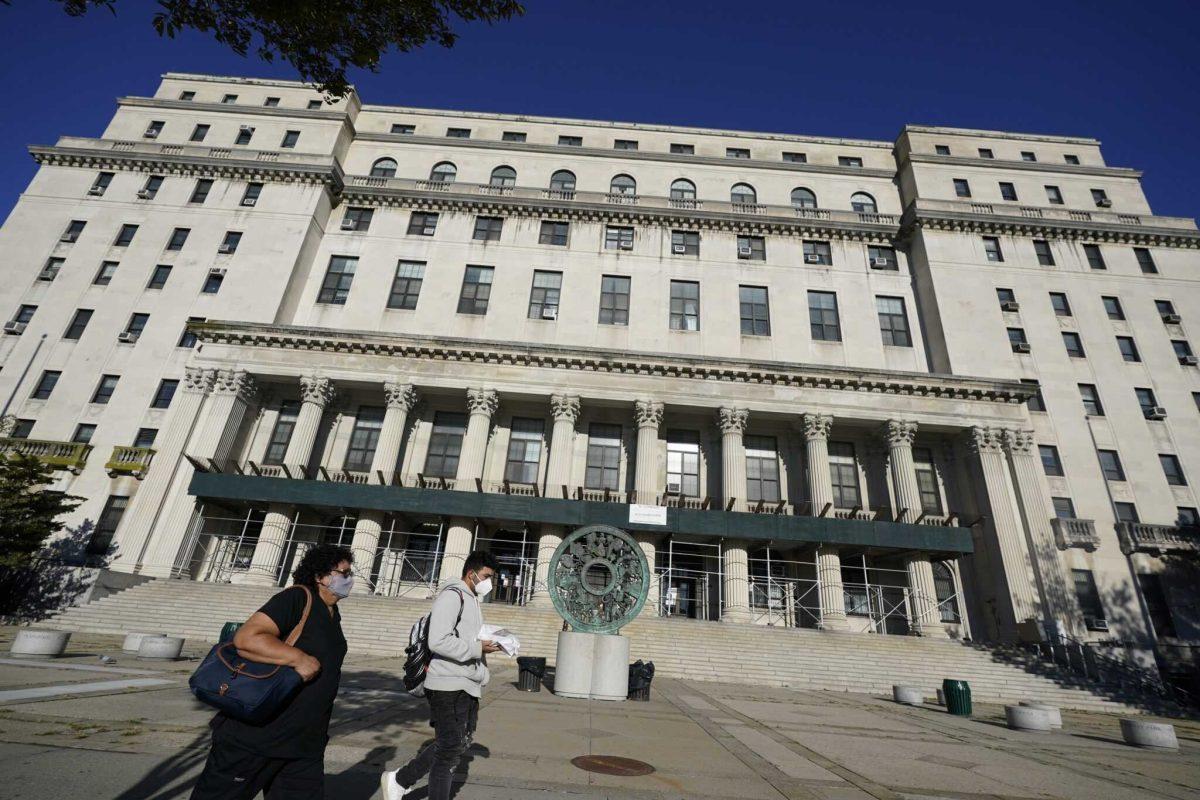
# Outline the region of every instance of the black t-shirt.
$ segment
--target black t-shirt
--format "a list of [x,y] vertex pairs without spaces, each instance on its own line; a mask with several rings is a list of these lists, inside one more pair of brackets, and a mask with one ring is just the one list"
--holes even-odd
[[[306,683],[277,716],[263,725],[253,725],[232,719],[225,720],[218,730],[219,736],[260,755],[275,758],[298,758],[322,755],[326,746],[333,703],[338,692],[341,667],[348,648],[340,626],[340,613],[336,607],[329,608],[314,590],[312,606],[303,630],[294,646],[321,662],[321,670],[313,681]],[[301,619],[305,603],[305,594],[302,588],[294,586],[275,594],[259,611],[272,619],[279,629],[281,639],[285,640]]]

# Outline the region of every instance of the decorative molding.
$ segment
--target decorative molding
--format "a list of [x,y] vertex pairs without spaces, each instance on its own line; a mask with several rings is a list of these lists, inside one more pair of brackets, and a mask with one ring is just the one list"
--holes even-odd
[[499,401],[497,392],[489,389],[467,389],[467,403],[470,415],[481,414],[491,418],[498,408]]
[[250,402],[256,397],[257,389],[254,379],[245,370],[217,370],[215,376],[213,390],[213,394],[229,394],[246,403]]
[[182,390],[191,393],[207,394],[213,387],[216,376],[216,370],[193,367],[186,367]]
[[736,360],[546,344],[521,343],[392,333],[329,329],[244,322],[233,323],[209,321],[189,324],[202,342],[243,347],[378,356],[401,359],[539,368],[619,375],[624,374],[692,380],[936,398],[954,400],[1024,404],[1033,393],[1031,387],[1018,381],[805,364],[788,362]]
[[1011,455],[1031,455],[1034,448],[1034,431],[1030,430],[1004,429],[1002,436],[1004,449]]
[[747,409],[741,408],[721,407],[718,412],[718,423],[722,434],[734,434],[743,435],[747,426],[749,413]]
[[336,393],[335,388],[331,380],[325,377],[317,376],[302,376],[300,380],[301,388],[300,396],[303,403],[312,403],[324,408],[332,401]]
[[553,394],[550,399],[552,414],[555,422],[564,421],[574,426],[581,412],[581,402],[578,396],[571,395]]
[[917,422],[906,420],[892,419],[886,421],[880,431],[881,436],[890,448],[900,446],[912,448],[917,429]]
[[993,427],[973,426],[964,434],[965,442],[970,452],[980,455],[987,453],[1000,454],[1003,448],[1003,429]]
[[813,413],[806,413],[802,415],[801,422],[805,440],[822,439],[828,439],[831,432],[833,421],[833,417],[829,415]]
[[419,399],[418,393],[412,384],[389,383],[384,384],[385,401],[388,408],[401,409],[407,413],[412,411]]
[[663,403],[657,401],[645,399],[640,399],[635,401],[634,411],[638,428],[652,428],[656,429],[661,426],[664,415],[665,407]]
[[1086,176],[1100,176],[1139,180],[1143,175],[1142,171],[1129,168],[1068,164],[1064,162],[1051,162],[1045,161],[1029,162],[1020,160],[958,156],[944,156],[933,154],[909,152],[901,164],[902,169],[905,162],[922,163],[930,163],[971,168],[997,168],[1007,170],[1019,170],[1043,173],[1062,173]]

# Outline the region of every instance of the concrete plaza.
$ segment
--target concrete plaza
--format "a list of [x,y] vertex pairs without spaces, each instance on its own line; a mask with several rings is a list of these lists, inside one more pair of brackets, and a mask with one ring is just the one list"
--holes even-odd
[[[1176,721],[1180,752],[1150,752],[1123,745],[1115,715],[1064,711],[1064,731],[1047,734],[1019,733],[1004,727],[1002,706],[977,706],[973,719],[953,718],[936,706],[904,707],[879,697],[656,679],[650,703],[606,703],[559,699],[548,692],[517,692],[513,661],[497,659],[459,797],[500,799],[563,795],[591,798],[823,798],[842,800],[864,798],[1057,798],[1090,800],[1200,797],[1200,723]],[[166,664],[141,661],[120,653],[118,637],[75,634],[66,657],[49,663],[0,659],[0,798],[185,798],[207,754],[209,711],[191,698],[185,680],[208,645],[188,644],[188,660]],[[379,770],[402,763],[430,738],[423,701],[408,697],[398,685],[398,659],[351,656],[346,665],[327,752],[327,797],[349,800],[376,798]],[[570,760],[588,754],[621,756],[647,762],[656,771],[641,777],[607,776],[578,769]],[[7,653],[12,628],[0,630],[0,653]],[[115,656],[116,664],[102,665],[100,655]],[[424,786],[409,797],[425,798]]]

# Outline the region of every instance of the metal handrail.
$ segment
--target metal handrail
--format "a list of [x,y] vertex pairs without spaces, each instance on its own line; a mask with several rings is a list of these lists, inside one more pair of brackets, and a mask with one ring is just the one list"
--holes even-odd
[[[1144,670],[1119,659],[1098,652],[1094,644],[1081,641],[1061,631],[1054,636],[1057,641],[1044,642],[1031,645],[1031,649],[1056,664],[1063,664],[1057,657],[1053,648],[1057,646],[1065,648],[1066,666],[1074,672],[1096,682],[1114,682],[1123,686],[1131,684],[1143,690],[1186,707],[1200,708],[1200,698],[1158,676],[1153,675]],[[1078,655],[1078,665],[1072,657],[1072,648]],[[1116,681],[1110,680],[1115,675]]]

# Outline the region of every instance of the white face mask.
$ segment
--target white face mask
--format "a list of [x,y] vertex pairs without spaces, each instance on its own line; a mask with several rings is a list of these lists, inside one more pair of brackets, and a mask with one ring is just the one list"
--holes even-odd
[[475,583],[475,592],[478,597],[481,598],[485,597],[492,589],[492,582],[490,578]]
[[346,576],[336,573],[331,576],[327,589],[336,597],[343,599],[349,596],[352,590],[353,584],[353,576]]

